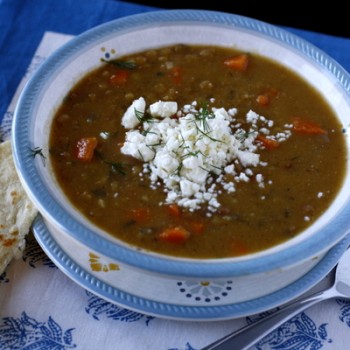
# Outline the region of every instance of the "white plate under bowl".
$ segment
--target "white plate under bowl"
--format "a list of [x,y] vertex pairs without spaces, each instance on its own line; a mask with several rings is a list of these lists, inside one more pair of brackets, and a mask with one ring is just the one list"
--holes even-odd
[[[113,286],[103,280],[103,275],[110,273],[119,273],[119,271],[112,270],[88,271],[83,268],[69,255],[62,248],[53,237],[40,216],[34,222],[33,229],[35,237],[43,249],[53,262],[69,277],[78,284],[102,298],[120,306],[145,314],[168,319],[196,321],[214,321],[238,318],[268,310],[281,305],[301,295],[319,282],[331,271],[350,244],[350,235],[346,237],[329,251],[313,268],[297,280],[281,289],[265,296],[241,302],[232,302],[235,291],[235,283],[234,278],[221,281],[220,283],[206,281],[205,285],[199,281],[176,279],[167,279],[161,276],[157,276],[134,271],[131,283],[135,285],[134,293],[125,291],[126,284],[124,279],[120,279],[120,287]],[[161,302],[157,299],[159,295],[167,295],[167,302]],[[181,303],[181,297],[185,302]]]

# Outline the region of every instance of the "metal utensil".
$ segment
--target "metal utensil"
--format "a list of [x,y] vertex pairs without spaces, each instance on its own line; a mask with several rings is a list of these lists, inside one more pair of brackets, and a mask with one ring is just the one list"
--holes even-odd
[[263,319],[257,322],[242,328],[234,332],[229,334],[224,337],[205,347],[201,350],[247,350],[267,335],[284,323],[296,315],[315,304],[321,301],[337,297],[346,298],[350,298],[350,249],[348,249],[341,258],[337,265],[335,279],[333,286],[328,289],[316,293],[302,299],[300,299],[282,308]]

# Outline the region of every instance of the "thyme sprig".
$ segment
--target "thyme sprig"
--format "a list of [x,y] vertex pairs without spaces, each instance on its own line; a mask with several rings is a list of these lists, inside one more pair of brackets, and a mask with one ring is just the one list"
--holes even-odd
[[181,156],[182,161],[183,160],[189,157],[197,157],[198,155],[199,154],[200,154],[205,157],[206,157],[201,150],[197,150],[199,151],[192,151],[185,154]]
[[255,131],[249,131],[251,132],[246,131],[242,131],[238,133],[236,133],[236,139],[241,142],[243,142],[250,137],[250,136],[255,134],[257,132]]
[[121,162],[115,162],[104,159],[104,158],[101,153],[95,150],[96,155],[100,158],[102,162],[110,166],[112,171],[117,173],[121,175],[126,175],[125,166],[127,164],[125,164]]
[[145,112],[142,112],[138,110],[135,107],[134,112],[135,116],[139,121],[140,123],[147,122],[152,122],[156,120],[152,117],[152,116]]
[[141,134],[144,136],[147,136],[149,134],[158,135],[156,132],[152,131],[151,127],[150,127],[147,129],[142,130]]
[[38,147],[34,147],[36,148],[30,149],[31,155],[34,159],[36,156],[40,156],[42,160],[44,167],[46,163],[46,158],[44,154],[43,155],[43,151],[42,148]]
[[104,160],[104,163],[110,165],[112,170],[113,171],[120,174],[121,175],[126,175],[125,166],[125,164],[120,162],[112,162]]
[[142,161],[144,162],[144,158],[143,155],[139,149],[138,148],[138,153]]
[[135,63],[131,61],[125,61],[116,59],[114,60],[108,60],[101,58],[101,61],[115,66],[121,69],[130,70],[134,69],[137,67],[136,63]]
[[202,124],[202,128],[204,132],[209,132],[210,130],[209,124],[208,123],[208,119],[213,119],[215,118],[215,114],[211,111],[209,109],[207,104],[205,105],[204,105],[200,108],[198,113],[195,116],[196,120],[200,121]]
[[215,114],[208,108],[208,104],[203,104],[199,111],[194,115],[195,119],[193,121],[196,129],[199,133],[208,138],[212,141],[217,142],[222,142],[222,141],[211,136],[210,134],[212,131],[208,122],[209,119],[215,119]]
[[213,131],[210,129],[207,131],[202,130],[198,125],[196,122],[197,121],[194,121],[197,132],[198,132],[204,136],[208,138],[212,141],[217,142],[222,142],[224,141],[215,138],[211,136],[210,137],[210,133]]

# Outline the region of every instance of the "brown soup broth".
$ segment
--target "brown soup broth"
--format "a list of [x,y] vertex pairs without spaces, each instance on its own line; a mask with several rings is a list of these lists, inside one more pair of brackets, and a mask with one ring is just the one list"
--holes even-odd
[[[196,258],[216,258],[236,256],[266,249],[292,238],[310,225],[327,209],[339,190],[345,174],[346,148],[341,126],[333,111],[315,89],[294,73],[273,61],[254,54],[248,54],[248,65],[242,68],[224,64],[228,59],[243,54],[232,49],[202,46],[176,45],[130,55],[109,63],[104,63],[97,69],[89,73],[70,90],[54,117],[50,138],[50,155],[55,175],[66,196],[89,220],[112,235],[135,246],[160,253]],[[158,101],[177,101],[179,108],[194,101],[208,108],[237,108],[236,121],[245,120],[246,113],[251,110],[275,122],[271,130],[275,134],[286,125],[293,125],[293,120],[297,118],[321,129],[319,133],[297,132],[290,126],[291,136],[276,147],[259,149],[260,159],[268,165],[253,168],[255,174],[261,174],[265,180],[264,186],[258,186],[254,177],[248,182],[237,182],[235,192],[229,194],[224,190],[217,196],[221,206],[209,216],[207,205],[192,211],[187,208],[164,204],[166,193],[162,185],[152,186],[148,174],[143,172],[143,162],[128,155],[122,154],[120,150],[125,140],[125,129],[121,124],[122,117],[133,100],[143,96],[149,105]],[[83,137],[93,137],[98,141],[91,160],[85,162],[76,158],[76,143]],[[184,242],[160,240],[160,233],[167,229],[182,227],[190,235]]]

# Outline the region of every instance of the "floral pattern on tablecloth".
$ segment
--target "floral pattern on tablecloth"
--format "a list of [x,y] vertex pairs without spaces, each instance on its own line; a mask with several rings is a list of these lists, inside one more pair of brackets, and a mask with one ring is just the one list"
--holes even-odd
[[25,312],[18,318],[10,317],[6,317],[1,320],[0,327],[0,345],[2,350],[26,350],[47,349],[64,350],[76,348],[76,344],[74,344],[72,335],[73,329],[63,330],[61,326],[55,322],[53,318],[50,316],[47,321],[42,322],[30,317]]

